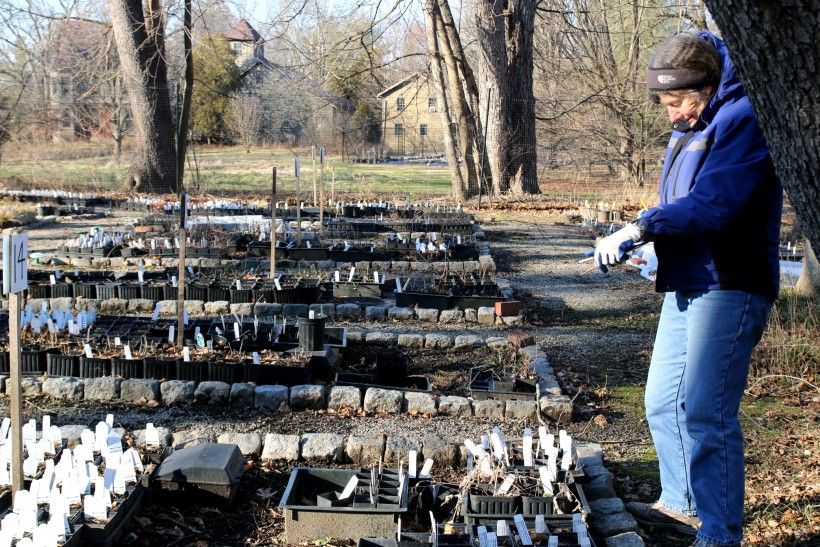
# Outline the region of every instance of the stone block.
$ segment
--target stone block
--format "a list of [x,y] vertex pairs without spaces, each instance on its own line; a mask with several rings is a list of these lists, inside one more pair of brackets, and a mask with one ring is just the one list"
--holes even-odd
[[63,297],[59,298],[50,298],[50,307],[51,311],[64,311],[62,312],[71,311],[73,308],[75,303],[74,298],[70,297]]
[[310,311],[314,311],[316,315],[323,315],[327,317],[333,317],[335,314],[335,310],[336,306],[332,303],[325,303],[323,304],[310,304],[309,309]]
[[446,272],[450,269],[450,265],[446,262],[432,262],[431,267],[434,272],[438,274],[442,274]]
[[283,304],[261,302],[257,302],[254,306],[254,314],[260,317],[269,317],[282,314]]
[[241,316],[245,315],[249,316],[253,314],[254,307],[254,303],[233,303],[235,304],[230,304],[229,309],[230,313]]
[[388,436],[385,443],[384,458],[385,463],[395,464],[402,460],[407,461],[407,455],[410,450],[416,450],[421,458],[421,452],[422,446],[421,442],[417,439],[399,436]]
[[486,341],[487,348],[496,348],[496,349],[508,347],[508,343],[506,337],[488,337]]
[[120,388],[120,399],[127,402],[133,403],[144,404],[150,401],[159,401],[160,385],[158,381],[154,379],[129,379],[121,381]]
[[541,396],[539,403],[541,414],[560,424],[567,424],[572,422],[572,412],[573,408],[571,400],[566,395],[557,396],[549,394]]
[[243,455],[248,456],[256,456],[260,455],[262,446],[262,440],[260,435],[255,432],[244,433],[234,432],[226,432],[221,434],[217,438],[217,443],[224,444],[236,444]]
[[177,304],[177,300],[162,300],[157,303],[159,307],[160,315],[165,316],[172,315],[176,315]]
[[368,321],[380,322],[385,320],[387,314],[388,308],[387,306],[365,306],[365,320]]
[[77,401],[82,400],[84,391],[84,383],[81,379],[73,377],[56,377],[45,379],[42,385],[42,393],[52,398],[64,401]]
[[262,408],[272,410],[276,412],[287,412],[290,410],[289,403],[289,390],[287,386],[275,385],[263,385],[255,387],[254,404],[255,408]]
[[200,300],[185,300],[185,309],[189,315],[202,315],[204,312],[204,306],[205,302]]
[[537,405],[535,400],[511,400],[506,401],[505,414],[505,418],[515,420],[530,422],[534,421],[536,418]]
[[287,317],[303,317],[305,318],[309,316],[309,308],[307,304],[284,304],[282,311],[283,315]]
[[452,309],[450,310],[444,310],[440,312],[439,317],[439,323],[461,323],[464,319],[464,315],[463,311],[456,309]]
[[505,401],[499,400],[477,400],[472,402],[474,415],[477,417],[493,420],[503,420],[505,413]]
[[209,430],[203,427],[191,427],[175,432],[172,436],[172,446],[174,449],[178,449],[195,446],[202,444],[213,442],[215,439],[214,434]]
[[641,536],[635,532],[625,532],[627,533],[618,534],[614,536],[605,538],[605,543],[606,547],[644,547],[645,543]]
[[495,312],[494,308],[490,307],[479,307],[477,311],[477,323],[484,325],[495,325]]
[[576,442],[574,445],[577,455],[577,462],[579,466],[589,467],[596,466],[603,466],[603,451],[602,447],[599,443],[589,442]]
[[265,436],[263,449],[261,459],[264,461],[285,461],[294,462],[298,460],[300,455],[300,443],[301,439],[299,435],[293,435],[270,433]]
[[438,322],[439,310],[431,308],[415,308],[415,315],[417,320],[423,322],[431,322],[433,323]]
[[440,334],[432,333],[425,336],[425,348],[446,349],[453,347],[454,343],[454,340],[452,336],[447,334]]
[[414,317],[414,312],[412,308],[406,307],[399,307],[393,306],[388,308],[387,313],[388,319],[395,321],[411,321]]
[[454,349],[472,349],[482,347],[486,344],[482,337],[475,335],[457,335],[454,340]]
[[436,398],[430,393],[408,391],[404,393],[404,401],[403,410],[408,413],[412,414],[427,415],[437,415]]
[[429,272],[433,271],[432,263],[418,261],[414,261],[409,263],[410,271],[415,272]]
[[546,359],[547,357],[546,353],[537,345],[532,345],[523,347],[518,350],[518,354],[527,359],[527,362],[531,362],[534,360],[541,358]]
[[[30,377],[24,377],[20,379],[21,392],[24,397],[33,397],[41,395],[42,391],[42,385],[36,378]],[[10,378],[5,380],[5,393],[9,394],[10,382]]]
[[356,409],[360,409],[362,405],[362,398],[360,388],[353,386],[335,386],[331,388],[327,408],[330,410],[340,410],[344,408]]
[[426,459],[434,459],[434,467],[453,467],[458,463],[459,457],[459,453],[457,445],[437,436],[428,436],[423,439],[422,444],[423,457]]
[[345,446],[345,454],[349,460],[358,465],[362,466],[377,465],[384,451],[385,441],[384,437],[380,435],[350,435]]
[[337,318],[344,320],[358,321],[361,314],[361,310],[358,304],[347,303],[337,305],[335,310]]
[[375,332],[368,332],[365,337],[366,344],[383,345],[395,345],[398,340],[398,335],[394,333],[373,331]]
[[395,414],[401,412],[404,395],[402,391],[394,390],[389,390],[371,387],[365,392],[363,409],[367,412]]
[[464,310],[465,322],[470,323],[478,323],[478,318],[477,309],[469,308]]
[[614,497],[612,498],[604,498],[590,501],[589,503],[591,511],[594,516],[607,515],[623,512],[626,510],[623,502],[620,498]]
[[128,301],[123,299],[116,298],[112,299],[103,300],[100,305],[100,311],[105,314],[109,314],[113,315],[126,313]]
[[344,435],[331,433],[309,433],[302,435],[300,443],[301,457],[306,460],[315,460],[327,462],[339,462],[343,461],[345,444],[346,439]]
[[508,334],[507,339],[509,343],[513,348],[518,349],[536,344],[535,338],[533,334],[529,333],[521,332],[513,332]]
[[190,403],[193,399],[196,382],[179,380],[169,380],[160,383],[160,392],[163,403],[167,405],[180,404],[185,404]]
[[624,512],[596,516],[592,523],[595,530],[603,537],[608,537],[631,532],[636,533],[638,530],[638,524],[632,515],[624,511]]
[[128,312],[137,313],[149,313],[153,311],[154,307],[154,301],[147,299],[134,299],[128,301]]
[[238,382],[231,385],[229,397],[231,407],[248,408],[254,406],[255,388],[253,384],[241,382]]
[[107,376],[105,377],[85,379],[84,396],[84,400],[107,401],[112,401],[120,398],[120,385],[122,380],[114,377]]
[[[170,445],[172,437],[170,430],[165,427],[155,426],[159,439],[159,445],[163,448]],[[139,429],[132,432],[136,447],[140,450],[144,450],[146,446],[145,429]]]
[[228,404],[230,397],[231,386],[225,382],[217,381],[205,381],[199,383],[194,392],[194,402],[213,405],[221,405]]
[[398,273],[404,273],[410,270],[410,261],[391,261],[391,272]]
[[466,417],[471,415],[472,413],[470,402],[466,397],[456,396],[440,396],[438,399],[438,410],[440,415]]
[[520,326],[524,323],[522,315],[517,315],[513,316],[506,316],[500,317],[501,323],[505,326]]
[[590,478],[584,485],[584,491],[588,499],[609,498],[616,496],[613,483],[613,477],[611,473],[607,471],[606,473]]
[[230,313],[230,301],[212,301],[204,303],[204,313],[207,315],[215,315],[226,314]]
[[424,347],[424,336],[419,334],[399,334],[397,340],[398,345],[402,347],[413,348],[419,349]]
[[300,385],[291,387],[290,394],[290,407],[293,411],[308,410],[321,410],[325,408],[325,390],[324,386],[318,385]]

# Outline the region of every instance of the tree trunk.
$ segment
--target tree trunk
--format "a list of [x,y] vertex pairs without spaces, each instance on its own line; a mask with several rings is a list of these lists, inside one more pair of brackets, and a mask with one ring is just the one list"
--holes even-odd
[[437,37],[438,18],[436,14],[435,0],[425,0],[425,10],[428,58],[430,65],[430,73],[432,82],[436,95],[439,113],[444,130],[444,142],[445,154],[451,173],[454,199],[458,201],[465,201],[465,186],[456,151],[457,138],[449,109],[444,83],[443,70],[439,43]]
[[498,2],[479,0],[476,5],[476,19],[479,48],[479,80],[481,84],[479,94],[482,110],[488,111],[486,147],[494,192],[538,193],[536,157],[536,143],[534,117],[533,74],[532,50],[535,8],[534,0],[505,0]]
[[164,46],[164,27],[160,8],[153,2],[148,3],[149,12],[146,17],[141,0],[110,0],[112,23],[119,58],[129,95],[134,131],[134,146],[132,163],[128,183],[129,187],[136,191],[158,193],[175,193],[177,189],[176,168],[176,152],[168,86]]
[[820,249],[820,177],[820,149],[817,114],[820,109],[820,98],[818,94],[816,68],[820,60],[817,37],[817,22],[820,17],[820,4],[813,0],[794,0],[786,5],[780,2],[758,2],[750,0],[705,0],[730,49],[735,66],[756,111],[781,181],[796,212],[799,229],[815,249]]
[[177,190],[184,189],[184,176],[189,130],[189,124],[194,81],[194,72],[192,52],[192,0],[185,0],[183,28],[183,36],[185,60],[185,86],[182,107],[178,124],[176,141],[177,149],[176,167],[177,171]]
[[802,264],[802,269],[799,277],[795,285],[795,293],[805,296],[812,296],[816,294],[820,288],[820,265],[816,256],[807,238],[805,241],[805,248],[806,252]]

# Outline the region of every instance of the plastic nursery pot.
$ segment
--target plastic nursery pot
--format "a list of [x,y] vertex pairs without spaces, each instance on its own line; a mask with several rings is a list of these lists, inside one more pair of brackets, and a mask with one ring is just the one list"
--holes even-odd
[[208,301],[211,302],[226,301],[230,301],[230,287],[226,284],[216,282],[209,285],[208,290]]
[[35,376],[42,374],[46,369],[46,352],[42,350],[35,350],[27,351],[21,351],[21,368],[22,374],[30,376],[34,375]]
[[155,301],[159,301],[164,299],[164,289],[167,283],[149,283],[141,285],[140,298]]
[[117,298],[118,292],[118,284],[114,283],[101,283],[96,285],[96,295],[98,299],[102,300],[106,300],[110,299]]
[[72,284],[66,283],[58,283],[51,285],[51,298],[58,298],[73,297],[73,288]]
[[143,360],[143,373],[142,378],[147,379],[176,379],[176,371],[177,359],[171,358],[145,357]]
[[34,284],[29,285],[28,292],[29,298],[51,298],[51,286],[47,284]]
[[208,373],[207,376],[209,381],[218,381],[230,384],[243,381],[246,375],[245,370],[246,366],[246,362],[216,361],[210,361],[207,366]]
[[320,315],[313,319],[300,317],[298,320],[299,335],[298,333],[299,347],[305,351],[321,351],[324,346],[324,329],[326,321],[326,316]]
[[185,289],[185,299],[188,300],[207,301],[208,289],[207,285],[192,284],[186,284]]
[[143,373],[144,363],[142,359],[128,359],[117,357],[111,357],[111,369],[112,375],[126,379],[139,379],[143,378]]
[[523,516],[546,515],[550,515],[553,511],[553,500],[552,496],[521,496],[522,512]]
[[240,289],[236,289],[235,286],[230,289],[230,303],[234,304],[249,303],[253,303],[253,289],[250,287],[246,287],[246,285],[243,285],[244,288]]
[[176,363],[176,379],[187,381],[201,382],[207,379],[208,363],[204,361],[194,361],[186,362],[179,358]]
[[47,353],[47,367],[46,372],[48,376],[79,376],[79,355],[70,355],[59,353]]
[[119,298],[127,300],[132,300],[141,298],[141,288],[139,284],[133,283],[125,283],[119,286]]
[[73,292],[73,296],[76,298],[82,297],[88,299],[96,299],[97,295],[96,290],[96,285],[87,283],[72,283]]
[[111,360],[108,358],[89,358],[84,356],[80,356],[79,365],[79,374],[81,378],[97,378],[110,375],[111,371]]

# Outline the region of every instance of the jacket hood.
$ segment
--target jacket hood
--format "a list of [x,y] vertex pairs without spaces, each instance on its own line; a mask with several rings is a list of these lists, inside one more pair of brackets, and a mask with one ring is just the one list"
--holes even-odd
[[716,91],[705,108],[701,115],[701,119],[708,124],[713,118],[720,106],[729,100],[734,98],[738,98],[744,95],[742,85],[736,73],[734,65],[730,57],[728,49],[724,41],[708,31],[702,31],[697,35],[701,38],[711,43],[717,50],[722,61],[720,82]]

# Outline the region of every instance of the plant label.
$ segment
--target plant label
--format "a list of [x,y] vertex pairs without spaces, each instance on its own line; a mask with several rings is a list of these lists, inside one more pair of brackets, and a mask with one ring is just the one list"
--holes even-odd
[[542,466],[538,468],[539,476],[545,495],[551,496],[553,493],[552,479],[549,470],[546,466]]
[[140,266],[137,273],[139,283],[143,283],[144,281],[144,268],[141,264]]
[[157,302],[153,311],[151,320],[152,322],[156,322],[158,320],[160,311],[160,304],[161,303]]
[[4,443],[8,435],[11,424],[11,421],[9,417],[4,417],[0,426],[0,443]]
[[316,318],[315,314],[315,310],[309,310],[309,314],[308,319],[310,319],[312,320]]
[[583,523],[581,518],[581,514],[577,513],[576,513],[572,515],[572,528],[573,532],[578,533],[579,529],[583,526]]
[[88,344],[84,344],[84,350],[86,358],[90,358],[89,359],[93,358],[93,354],[91,346]]
[[159,432],[152,423],[147,423],[145,433],[145,443],[147,447],[159,447],[160,445]]
[[52,274],[48,277],[50,277],[50,284],[52,285],[56,285],[57,280],[55,274]]
[[101,452],[105,449],[108,436],[110,432],[110,429],[107,423],[101,421],[96,424],[94,435],[94,444],[93,444],[95,452]]
[[241,280],[237,279],[236,281],[235,279],[235,284],[236,290],[240,290],[242,289],[241,284]]
[[353,493],[358,483],[358,477],[352,476],[343,490],[341,494],[338,495],[338,499],[342,500],[350,497]]
[[26,476],[33,477],[36,475],[39,463],[33,456],[29,455],[23,462],[23,474]]
[[535,532],[538,534],[547,534],[547,528],[545,520],[543,514],[539,514],[535,516]]
[[192,278],[196,276],[195,275],[192,266],[189,266],[188,265],[187,270],[189,274]]
[[513,485],[515,481],[515,475],[509,473],[505,478],[502,483],[498,488],[495,495],[499,495],[501,496],[505,495],[509,492]]
[[506,445],[504,441],[503,435],[498,427],[494,427],[491,432],[490,439],[493,450],[494,456],[499,460],[504,460],[506,453]]
[[202,348],[206,347],[204,336],[200,333],[195,334],[195,339],[197,347]]
[[536,457],[540,451],[545,453],[547,445],[547,431],[545,426],[539,426],[538,430],[539,438],[538,443],[538,447],[536,451]]
[[400,277],[396,277],[395,281],[396,287],[396,291],[397,293],[401,293],[402,291],[402,286]]
[[488,535],[486,526],[478,526],[477,530],[479,543],[479,547],[488,547]]
[[173,325],[169,325],[169,329],[168,338],[169,343],[173,344],[174,342],[175,326]]
[[185,362],[190,362],[190,351],[189,347],[185,346],[182,350],[183,360]]
[[171,280],[172,286],[173,288],[177,288],[178,286],[178,282],[177,277],[176,275],[172,275]]
[[95,496],[91,495],[85,495],[83,498],[83,508],[84,518],[93,521],[102,521],[106,520],[106,509],[103,502]]
[[355,267],[352,267],[351,266],[349,275],[348,280],[349,283],[352,282],[355,274]]
[[28,289],[28,235],[24,233],[22,234],[13,234],[5,235],[3,239],[3,293],[18,293]]
[[254,365],[260,365],[261,361],[260,356],[258,352],[253,352],[252,355],[252,361]]
[[533,545],[531,538],[522,514],[516,514],[513,519],[516,527],[520,542],[523,546],[529,545]]
[[187,326],[189,323],[187,309],[183,308],[183,324]]
[[178,237],[175,237],[174,240],[174,248],[180,248],[180,241]]
[[427,458],[419,474],[419,478],[424,479],[429,479],[432,467],[434,463],[433,459]]
[[274,284],[277,291],[281,291],[282,289],[280,282],[278,278],[275,278],[274,280]]
[[509,537],[509,532],[506,520],[498,520],[496,523],[496,533],[497,537]]
[[373,274],[374,283],[378,284],[379,282],[379,273],[378,271],[374,271]]
[[533,467],[533,441],[532,430],[529,428],[525,428],[523,435],[523,451],[524,465],[527,467]]
[[132,360],[132,355],[130,345],[126,343],[123,347],[124,358],[128,360]]
[[240,326],[238,322],[234,322],[233,325],[235,340],[240,340]]
[[410,478],[416,478],[417,468],[417,450],[410,450],[408,454],[408,474]]

